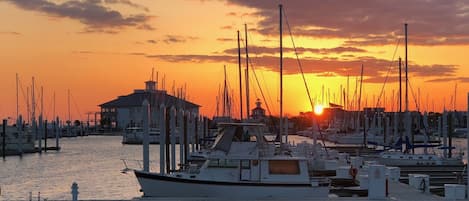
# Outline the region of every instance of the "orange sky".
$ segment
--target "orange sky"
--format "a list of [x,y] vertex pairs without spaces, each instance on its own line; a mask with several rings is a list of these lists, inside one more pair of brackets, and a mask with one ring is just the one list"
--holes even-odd
[[[166,88],[170,93],[173,82],[179,87],[187,84],[187,92],[190,100],[202,106],[201,113],[210,116],[215,114],[216,97],[219,85],[223,83],[223,65],[227,65],[230,86],[235,93],[235,110],[239,109],[237,64],[229,61],[237,56],[224,50],[236,48],[236,30],[243,30],[245,22],[250,29],[249,46],[278,48],[278,24],[270,24],[273,31],[269,32],[268,16],[275,16],[277,5],[268,6],[269,1],[202,1],[194,0],[152,1],[139,0],[131,1],[104,0],[93,3],[82,1],[40,0],[36,4],[11,1],[1,1],[0,36],[0,118],[16,117],[15,73],[19,73],[20,81],[19,109],[22,114],[26,114],[26,90],[31,84],[31,77],[35,76],[38,94],[39,86],[44,86],[44,113],[48,118],[52,118],[53,108],[52,98],[55,91],[57,115],[65,118],[67,110],[67,88],[72,92],[71,110],[73,119],[86,119],[86,112],[100,111],[97,105],[144,87],[143,82],[149,79],[152,68],[159,72],[160,85],[163,74],[166,78]],[[402,38],[403,20],[387,21],[387,26],[400,30],[389,43],[361,45],[349,43],[359,32],[345,36],[312,36],[299,31],[326,26],[302,16],[301,3],[306,7],[315,8],[308,1],[284,2],[297,47],[315,49],[300,54],[313,99],[317,103],[322,102],[322,85],[327,99],[329,90],[330,100],[339,103],[340,87],[346,88],[346,74],[350,74],[350,100],[354,94],[357,70],[361,65],[350,61],[362,61],[365,67],[365,79],[377,79],[373,82],[363,82],[362,106],[371,106],[376,104],[388,67],[376,75],[377,66],[392,60],[396,42],[401,37],[396,56],[404,57],[404,48]],[[420,67],[419,73],[410,73],[410,81],[415,94],[420,89],[420,107],[422,111],[431,110],[441,111],[445,105],[449,110],[453,108],[454,89],[457,82],[456,109],[466,110],[469,77],[467,53],[468,47],[468,33],[450,30],[446,32],[435,29],[435,43],[412,43],[409,47],[409,69]],[[272,113],[278,113],[278,73],[271,70],[278,68],[276,49],[266,50],[254,49],[249,51]],[[290,59],[284,79],[284,100],[286,114],[295,115],[302,111],[311,110],[304,85],[295,62]],[[433,23],[421,7],[422,15],[409,19],[409,40],[417,41],[424,37],[433,38],[433,32],[413,30],[413,23],[420,30],[418,24]],[[397,82],[388,82],[385,87],[387,109],[397,108],[396,101],[391,101],[393,89],[397,94]],[[251,107],[257,98],[262,98],[251,76]],[[285,29],[284,45],[288,48],[292,47],[291,39]],[[469,29],[467,24],[454,20],[459,29]],[[355,68],[354,72],[339,75],[340,69]],[[349,51],[329,51],[338,47],[357,48]],[[409,107],[415,110],[415,102],[410,93]],[[293,52],[287,50],[284,57],[295,58]],[[379,28],[370,23],[367,27],[372,31]],[[450,69],[450,74],[441,73],[438,69]],[[340,14],[330,14],[329,18],[341,18]],[[449,19],[455,18],[449,13],[445,13]],[[440,68],[440,65],[450,65],[450,68]],[[368,37],[379,36],[371,32]],[[80,10],[84,13],[74,13],[75,9]],[[458,42],[452,42],[452,37],[457,38]],[[339,20],[330,22],[340,25]],[[353,27],[346,30],[354,31]]]

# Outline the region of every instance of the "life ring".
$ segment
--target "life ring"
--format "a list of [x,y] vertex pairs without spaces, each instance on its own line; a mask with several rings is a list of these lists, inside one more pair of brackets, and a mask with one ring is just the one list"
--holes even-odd
[[353,177],[351,178],[355,179],[357,174],[358,174],[358,171],[356,167],[355,169],[352,165],[350,169],[349,170],[349,174]]

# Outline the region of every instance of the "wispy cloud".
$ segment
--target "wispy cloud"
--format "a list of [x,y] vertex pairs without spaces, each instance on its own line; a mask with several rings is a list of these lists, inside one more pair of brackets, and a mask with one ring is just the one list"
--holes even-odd
[[434,79],[426,80],[426,82],[451,82],[453,81],[458,82],[469,83],[469,77],[449,77],[445,78],[438,78]]
[[150,11],[149,8],[139,4],[133,3],[132,1],[128,0],[105,0],[103,1],[107,4],[121,4],[125,5],[138,9],[142,10],[146,12],[148,12]]
[[[62,17],[80,21],[81,23],[86,25],[86,28],[80,33],[91,33],[96,32],[113,34],[118,32],[127,27],[145,30],[152,30],[154,29],[149,23],[152,16],[144,14],[137,14],[125,16],[120,12],[111,8],[106,6],[101,0],[73,0],[61,2],[46,0],[36,0],[26,1],[6,0],[21,9],[34,11],[46,14],[55,17]],[[108,3],[117,3],[132,4],[132,2],[122,1],[111,1],[105,1]]]
[[13,31],[0,31],[0,34],[5,35],[9,35],[18,36],[23,35],[21,33]]
[[[318,54],[329,54],[336,53],[334,54],[349,53],[363,53],[368,52],[364,49],[352,47],[345,47],[323,48],[315,48],[297,47],[296,50],[297,53],[302,54],[306,52]],[[249,51],[254,53],[257,54],[271,54],[269,55],[278,54],[279,52],[279,48],[260,46],[250,46]],[[237,48],[230,48],[232,49],[228,49],[224,50],[224,53],[231,54],[237,54]],[[290,48],[283,48],[283,51],[287,53],[294,53],[296,49]],[[244,48],[242,51],[244,52]]]
[[161,40],[164,42],[168,44],[177,43],[184,43],[188,41],[196,40],[199,38],[197,37],[190,36],[172,35],[167,35]]
[[145,42],[152,44],[157,44],[157,40],[150,39]]

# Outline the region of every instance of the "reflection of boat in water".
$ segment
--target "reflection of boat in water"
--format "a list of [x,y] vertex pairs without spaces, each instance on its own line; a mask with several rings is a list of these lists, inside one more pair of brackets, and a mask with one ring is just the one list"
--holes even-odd
[[293,156],[274,143],[266,140],[264,135],[265,131],[263,124],[243,123],[228,123],[219,125],[219,133],[212,147],[206,154],[206,160],[200,168],[194,165],[190,165],[176,172],[164,174],[134,170],[145,196],[172,197],[213,197],[236,198],[296,198],[327,197],[329,190],[329,181],[322,178],[311,177],[308,168],[308,159],[300,156]]
[[[128,127],[123,134],[122,144],[142,144],[143,140],[143,135],[144,133],[143,128],[139,127]],[[152,144],[159,144],[160,140],[160,133],[159,129],[155,128],[150,128],[149,135],[149,143]],[[178,143],[179,139],[177,137],[176,139],[176,143]]]

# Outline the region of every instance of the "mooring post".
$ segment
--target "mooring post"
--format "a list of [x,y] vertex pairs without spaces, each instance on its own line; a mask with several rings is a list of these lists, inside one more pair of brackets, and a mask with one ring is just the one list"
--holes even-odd
[[39,117],[39,123],[38,121],[39,126],[38,139],[39,152],[41,155],[42,151],[42,145],[43,129],[43,118],[41,114]]
[[188,136],[189,128],[188,120],[190,117],[190,113],[183,113],[183,133],[184,142],[182,145],[184,146],[183,151],[184,151],[183,156],[183,160],[181,160],[184,165],[186,165],[188,160],[187,161],[189,146]]
[[58,152],[59,149],[59,126],[60,128],[59,121],[59,117],[56,117],[56,122],[55,120],[54,126],[56,141],[56,148]]
[[23,153],[23,151],[22,147],[24,142],[23,137],[23,122],[22,115],[19,115],[17,122],[18,141],[18,151],[21,157]]
[[171,159],[170,157],[171,165],[171,170],[172,172],[176,170],[176,133],[177,135],[176,126],[176,122],[177,112],[175,108],[173,107],[171,107],[170,112],[170,133],[171,153]]
[[49,121],[45,120],[44,125],[44,137],[45,135],[44,140],[44,151],[47,152],[47,144],[48,132],[48,128],[47,124],[48,126],[48,122]]
[[165,139],[165,165],[166,173],[170,174],[170,135],[171,129],[170,125],[171,115],[172,110],[167,108],[165,108],[165,119],[166,117],[165,124],[165,133],[162,133],[166,136]]
[[150,115],[150,105],[148,101],[148,100],[145,99],[143,102],[142,106],[144,134],[143,135],[143,169],[144,171],[149,172],[149,135],[150,127],[149,129]]
[[75,182],[74,181],[71,187],[72,199],[72,201],[78,201],[78,194],[79,194],[78,190],[79,188],[77,183]]
[[179,140],[178,139],[179,147],[179,168],[182,169],[184,162],[185,144],[187,140],[185,133],[184,134],[186,125],[184,123],[185,114],[184,110],[180,108],[177,113],[177,123],[178,136],[177,136]]
[[6,133],[7,119],[3,119],[3,123],[2,136],[2,154],[4,161],[6,157]]
[[165,155],[166,139],[166,112],[165,105],[163,104],[161,104],[159,110],[159,134],[160,140],[159,144],[160,148],[160,174],[164,174],[165,172],[165,159],[166,153]]

